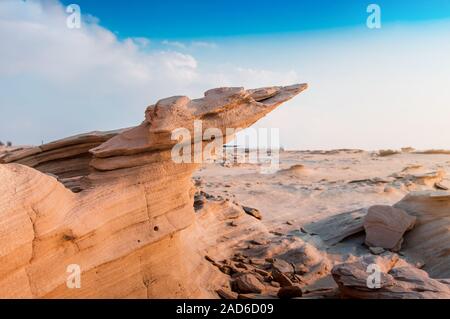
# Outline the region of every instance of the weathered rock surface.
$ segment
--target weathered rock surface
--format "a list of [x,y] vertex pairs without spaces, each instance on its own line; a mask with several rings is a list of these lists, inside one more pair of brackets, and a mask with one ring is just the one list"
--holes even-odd
[[445,171],[441,170],[436,171],[422,174],[417,174],[407,175],[406,178],[420,185],[432,186],[442,181],[445,176]]
[[293,284],[290,278],[284,273],[280,271],[276,268],[273,268],[272,273],[273,278],[275,282],[279,283],[281,287],[285,287],[292,286]]
[[329,245],[334,245],[346,238],[353,235],[364,231],[364,218],[368,212],[365,208],[339,214],[317,221],[305,225],[304,228],[308,233],[319,235],[323,241]]
[[385,249],[381,247],[369,247],[370,252],[375,255],[378,255],[383,253],[384,251],[385,253]]
[[238,294],[228,289],[222,288],[216,291],[220,298],[225,299],[236,299],[238,298]]
[[416,225],[412,231],[408,232],[405,236],[405,243],[402,252],[406,255],[417,256],[425,262],[423,269],[429,273],[434,278],[450,278],[450,197],[450,193],[442,191],[427,191],[408,194],[405,198],[393,206],[405,211],[409,214],[417,218]]
[[366,245],[370,247],[379,247],[394,251],[399,251],[403,240],[403,236],[406,231],[411,230],[414,226],[416,218],[407,214],[406,212],[401,209],[390,207],[392,206],[377,205],[369,208],[368,212],[364,219],[364,227],[366,234]]
[[298,297],[302,297],[302,290],[300,286],[296,285],[292,285],[290,286],[283,287],[278,291],[277,296],[281,299],[289,299]]
[[331,263],[325,254],[317,249],[312,245],[297,237],[289,236],[277,236],[271,238],[267,244],[263,245],[257,245],[244,251],[252,258],[261,258],[268,262],[264,266],[266,270],[270,272],[274,281],[278,282],[282,286],[286,286],[300,281],[304,284],[309,284],[326,275],[331,270]]
[[293,265],[284,260],[279,258],[273,258],[275,259],[271,259],[271,268],[276,271],[282,273],[294,273],[294,270]]
[[[450,298],[450,289],[446,284],[434,279],[430,278],[426,272],[411,265],[400,259],[394,253],[381,256],[365,256],[354,262],[340,264],[335,266],[332,270],[332,275],[339,287],[341,296],[349,298],[374,299],[403,299]],[[375,270],[380,271],[379,282],[374,272]]]
[[109,139],[122,132],[126,131],[126,129],[105,132],[98,132],[98,131],[77,135],[46,144],[40,146],[15,148],[0,154],[0,164],[16,163],[32,167],[41,172],[57,176],[59,181],[65,186],[75,192],[78,192],[89,186],[83,183],[92,170],[90,164],[93,155],[89,153],[90,149],[100,145]]
[[243,206],[244,212],[256,218],[261,220],[262,218],[261,212],[258,209],[245,206]]
[[251,274],[243,274],[236,278],[235,283],[234,281],[235,287],[235,289],[240,293],[260,293],[265,289],[264,285],[260,282],[256,276]]
[[[191,174],[198,167],[197,163],[175,163],[170,156],[175,141],[171,139],[172,130],[181,127],[188,129],[193,137],[193,120],[202,120],[202,130],[218,128],[228,140],[233,134],[226,135],[226,128],[246,128],[281,104],[304,90],[307,85],[295,85],[287,87],[274,87],[247,91],[241,88],[221,88],[208,91],[203,99],[191,100],[186,97],[174,97],[162,100],[147,108],[145,121],[137,127],[113,132],[84,134],[36,147],[3,153],[0,162],[0,203],[0,297],[47,298],[79,297],[106,298],[216,297],[211,270],[216,268],[206,261],[199,249],[209,243],[197,240],[202,232],[196,220]],[[71,289],[65,284],[68,277],[67,266],[77,264],[81,271],[81,288]],[[70,178],[70,189],[76,189],[78,193],[72,192],[61,183]],[[208,142],[210,138],[185,142],[191,144]],[[45,172],[57,176],[60,181]]]

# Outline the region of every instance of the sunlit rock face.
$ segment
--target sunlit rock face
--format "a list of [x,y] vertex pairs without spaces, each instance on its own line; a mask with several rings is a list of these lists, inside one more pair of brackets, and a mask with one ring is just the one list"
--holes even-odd
[[[221,88],[207,91],[203,98],[194,100],[184,97],[174,97],[162,100],[146,109],[144,121],[136,127],[116,131],[87,133],[36,147],[17,149],[0,155],[0,297],[52,298],[63,297],[121,298],[126,297],[146,298],[179,297],[212,297],[214,283],[220,279],[203,258],[200,236],[205,236],[205,230],[197,225],[193,206],[194,198],[191,175],[199,163],[177,163],[173,161],[171,151],[176,142],[171,137],[173,130],[183,127],[194,135],[194,121],[202,120],[202,129],[216,128],[224,134],[224,143],[228,137],[226,128],[246,128],[284,102],[306,89],[306,84],[283,87],[274,87],[251,90],[239,88]],[[71,281],[70,265],[76,265],[81,272],[79,285]],[[205,143],[209,141],[193,139],[191,143]],[[215,236],[220,235],[220,229],[215,229]]]

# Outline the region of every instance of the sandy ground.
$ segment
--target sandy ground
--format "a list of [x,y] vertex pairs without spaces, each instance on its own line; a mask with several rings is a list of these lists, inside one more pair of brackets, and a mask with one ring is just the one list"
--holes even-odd
[[[434,180],[424,183],[419,183],[401,178],[408,175],[419,177],[443,171],[447,174],[439,184],[450,186],[450,155],[440,154],[430,154],[401,153],[389,156],[378,156],[376,152],[369,152],[353,150],[323,152],[317,151],[285,151],[280,154],[280,170],[272,174],[260,174],[260,164],[241,163],[237,164],[205,164],[194,176],[199,189],[209,194],[231,200],[242,205],[257,208],[263,216],[261,223],[268,232],[299,235],[303,239],[330,254],[336,253],[336,258],[342,260],[343,255],[361,255],[367,253],[367,247],[348,242],[330,246],[325,245],[319,237],[305,234],[299,230],[313,222],[322,220],[331,216],[380,204],[393,205],[405,197],[409,192],[435,189]],[[250,227],[245,229],[246,234],[245,238],[252,238],[252,232],[260,231]],[[236,248],[245,246],[245,242],[236,243]],[[362,244],[365,238],[360,236],[358,242]],[[236,237],[243,234],[235,233]]]
[[[196,189],[196,201],[201,203],[200,207],[194,206],[197,216],[193,225],[180,232],[180,242],[187,246],[173,249],[175,256],[183,256],[183,262],[195,270],[189,275],[186,284],[203,291],[202,297],[217,297],[219,288],[230,292],[238,277],[244,274],[256,275],[264,286],[263,293],[247,294],[245,298],[276,298],[280,290],[278,279],[273,278],[273,266],[283,270],[283,263],[288,262],[288,269],[282,273],[291,273],[291,265],[295,270],[290,280],[302,286],[304,298],[326,297],[338,298],[337,286],[330,272],[332,267],[343,262],[351,262],[360,256],[370,254],[368,247],[364,245],[365,235],[360,231],[336,240],[336,234],[346,233],[349,225],[355,222],[361,224],[364,209],[374,205],[393,205],[400,201],[410,192],[450,188],[450,154],[422,154],[405,152],[382,157],[378,152],[354,150],[318,151],[284,151],[279,154],[279,169],[270,173],[266,172],[267,163],[250,163],[242,157],[251,157],[255,153],[234,155],[227,149],[227,160],[204,165],[194,173],[193,179]],[[426,271],[437,265],[437,275],[443,274],[438,262],[429,263],[409,249],[407,240],[399,254],[413,265]],[[438,248],[436,255],[445,259],[444,255],[447,239],[440,236],[443,228],[429,228],[441,243],[428,242]],[[248,213],[249,208],[257,209],[258,213]],[[444,277],[433,278],[448,278],[448,271],[444,268]],[[412,240],[413,245],[420,246],[420,242]],[[449,224],[443,221],[444,229]],[[160,296],[160,290],[154,293]]]
[[[419,185],[413,183],[409,185],[398,181],[393,176],[404,173],[421,174],[444,170],[447,174],[443,183],[450,183],[450,155],[428,155],[405,153],[380,158],[375,153],[351,151],[326,152],[320,155],[315,152],[287,151],[280,153],[280,171],[273,174],[260,174],[259,164],[237,164],[230,167],[225,167],[219,164],[207,164],[194,175],[202,180],[201,189],[208,193],[237,201],[243,205],[258,208],[263,214],[263,222],[269,227],[274,227],[278,224],[293,220],[297,222],[320,218],[377,204],[391,205],[402,199],[408,192],[433,188],[433,186]],[[365,181],[374,178],[375,182]]]

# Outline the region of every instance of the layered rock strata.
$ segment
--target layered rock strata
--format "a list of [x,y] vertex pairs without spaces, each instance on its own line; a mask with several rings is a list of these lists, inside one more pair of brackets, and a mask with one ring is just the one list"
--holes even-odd
[[[0,160],[0,248],[0,297],[43,298],[78,297],[112,298],[215,297],[213,285],[215,278],[210,266],[204,259],[195,240],[199,227],[195,226],[194,195],[191,175],[200,163],[174,161],[172,157],[173,146],[180,142],[172,139],[173,131],[184,127],[194,137],[195,121],[202,120],[201,133],[208,129],[214,129],[225,137],[222,143],[234,136],[226,128],[246,128],[281,104],[306,89],[306,84],[286,87],[275,87],[252,90],[237,88],[221,88],[207,91],[203,98],[194,100],[184,97],[174,97],[162,100],[146,109],[144,121],[138,126],[128,129],[104,133],[97,132],[81,135],[33,148],[26,148],[3,154]],[[69,288],[70,269],[69,265],[76,265],[81,270],[79,286]],[[201,134],[201,138],[184,141],[191,149],[214,140],[214,136]]]

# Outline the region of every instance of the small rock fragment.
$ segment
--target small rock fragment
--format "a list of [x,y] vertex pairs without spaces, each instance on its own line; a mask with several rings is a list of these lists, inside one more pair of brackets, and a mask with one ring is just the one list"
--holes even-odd
[[276,231],[270,231],[268,232],[276,236],[280,236],[280,237],[284,235],[283,233]]
[[379,255],[383,253],[385,250],[384,248],[380,247],[369,247],[370,252],[375,255]]
[[235,287],[238,291],[240,293],[261,293],[264,289],[264,285],[259,281],[255,275],[251,274],[243,274],[236,278],[235,283]]
[[258,268],[256,268],[255,267],[254,272],[258,273],[258,274],[263,276],[266,277],[270,275],[269,272],[266,271]]
[[273,269],[272,274],[274,281],[278,282],[279,283],[281,287],[285,287],[292,286],[293,284],[289,277],[282,273],[276,269]]
[[234,221],[232,221],[228,223],[228,226],[232,227],[236,227],[239,225]]
[[436,182],[434,186],[435,186],[436,189],[441,190],[445,190],[445,191],[449,190],[449,188],[441,183],[437,182]]
[[236,299],[238,298],[238,294],[228,289],[224,288],[219,288],[221,289],[216,290],[216,292],[219,296],[220,298],[225,299]]
[[260,240],[252,239],[254,240],[250,240],[249,243],[251,244],[260,246],[261,245],[266,245],[267,243],[267,241],[265,240]]
[[213,263],[215,263],[215,260],[209,256],[207,255],[205,255],[205,259],[210,262]]
[[221,265],[223,266],[219,266],[219,270],[225,274],[228,275],[232,275],[238,272],[234,267],[227,265]]
[[244,212],[260,220],[262,219],[262,216],[259,210],[258,209],[245,206],[242,206],[242,207],[244,210]]
[[265,260],[256,258],[250,258],[249,261],[250,264],[257,266],[261,266],[265,264]]
[[293,286],[289,286],[280,288],[277,294],[277,296],[281,299],[289,299],[298,297],[302,297],[302,290],[300,286],[296,285],[291,285]]
[[270,283],[273,287],[278,288],[280,287],[280,284],[279,283],[275,281],[271,281]]
[[239,263],[235,263],[235,267],[238,268],[244,269],[247,270],[248,268],[248,266],[241,262],[237,262]]
[[291,264],[282,259],[277,258],[272,260],[272,268],[275,270],[277,270],[282,273],[293,273],[294,271],[294,270]]

